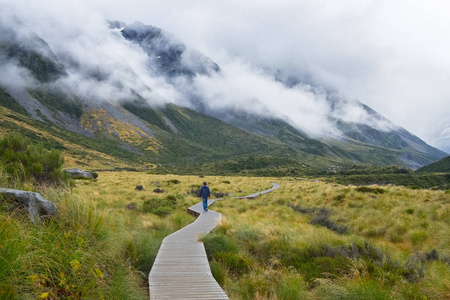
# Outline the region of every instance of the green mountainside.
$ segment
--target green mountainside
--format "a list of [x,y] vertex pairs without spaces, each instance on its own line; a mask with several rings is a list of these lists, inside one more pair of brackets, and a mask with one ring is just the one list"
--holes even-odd
[[423,167],[417,170],[417,172],[450,172],[450,156],[449,156],[440,160],[429,165]]
[[[128,168],[146,169],[157,166],[157,172],[164,172],[224,174],[233,173],[256,175],[296,175],[324,173],[354,165],[372,165],[381,166],[396,165],[415,168],[425,165],[445,156],[443,152],[431,147],[405,130],[382,132],[367,125],[338,122],[338,127],[346,134],[345,138],[331,138],[316,139],[282,119],[274,117],[265,117],[241,111],[212,111],[196,110],[167,103],[154,107],[137,92],[118,102],[111,102],[106,99],[86,99],[79,95],[61,79],[67,78],[69,73],[48,44],[29,29],[25,38],[18,39],[12,29],[0,26],[0,59],[28,70],[34,78],[32,83],[22,83],[0,82],[0,133],[19,132],[37,142],[43,142],[46,147],[62,149],[73,160],[68,160],[71,165],[85,164],[97,169]],[[170,49],[164,53],[167,63],[177,61],[180,68],[186,68],[182,64],[182,53],[173,54]],[[204,56],[200,61],[207,62],[202,74],[221,70]],[[148,34],[142,47],[148,51],[156,51]],[[196,74],[194,68],[188,72],[180,69],[176,74],[190,73],[187,80]],[[103,80],[101,76],[94,77],[99,83]],[[377,118],[382,118],[374,112],[370,112]],[[165,63],[161,62],[160,68],[165,68]]]

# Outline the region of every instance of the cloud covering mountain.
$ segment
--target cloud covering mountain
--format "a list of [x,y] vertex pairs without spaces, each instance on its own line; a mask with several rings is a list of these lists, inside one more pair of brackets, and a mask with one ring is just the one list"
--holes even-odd
[[442,138],[449,148],[450,140],[434,135],[436,123],[442,124],[437,131],[444,132],[449,122],[442,122],[450,111],[449,91],[448,84],[450,77],[450,28],[448,18],[450,5],[447,1],[439,0],[426,3],[416,0],[389,1],[385,0],[303,1],[292,0],[272,1],[241,1],[231,0],[216,2],[197,0],[187,2],[178,0],[164,1],[128,1],[125,8],[124,2],[101,0],[84,4],[110,18],[131,22],[137,19],[160,27],[172,32],[186,43],[193,45],[222,66],[237,57],[255,66],[288,72],[308,82],[338,91],[347,98],[360,100],[393,121],[431,143]]
[[[36,6],[32,12],[20,9],[25,3],[5,5],[10,9],[2,11],[0,28],[2,32],[0,84],[6,89],[3,93],[9,94],[36,119],[47,120],[68,130],[92,137],[101,135],[127,143],[121,146],[136,154],[140,152],[128,143],[136,144],[137,140],[123,139],[115,127],[120,126],[135,130],[137,139],[144,132],[144,142],[153,144],[142,150],[152,149],[157,152],[155,145],[168,143],[170,134],[186,134],[195,139],[185,143],[199,142],[196,132],[214,131],[218,128],[198,128],[199,121],[190,119],[189,114],[206,121],[205,115],[184,111],[177,106],[185,106],[226,122],[235,128],[227,128],[239,137],[238,128],[245,130],[263,145],[262,136],[272,139],[272,150],[264,146],[259,151],[281,151],[285,154],[311,155],[376,164],[396,164],[419,167],[445,155],[391,122],[361,102],[348,98],[310,78],[292,73],[289,68],[282,70],[261,66],[248,60],[218,51],[220,64],[167,31],[139,22],[113,22],[79,4],[69,7],[65,3],[42,1],[48,5]],[[147,123],[158,127],[159,137],[155,138]],[[222,144],[224,135],[211,137]],[[167,148],[175,157],[176,149]],[[251,148],[243,147],[243,153]],[[277,143],[283,150],[277,149]]]
[[[257,60],[247,60],[231,54],[238,49],[231,47],[228,54],[219,49],[220,72],[202,73],[188,81],[181,77],[170,81],[156,72],[149,72],[157,57],[150,58],[143,48],[126,40],[117,28],[113,30],[109,29],[104,16],[91,10],[83,2],[69,5],[55,1],[42,1],[41,5],[31,4],[33,9],[23,11],[24,2],[19,0],[13,4],[6,5],[9,9],[2,12],[2,21],[15,20],[31,29],[46,41],[66,68],[69,75],[59,79],[66,87],[74,89],[86,99],[116,101],[130,96],[133,92],[137,92],[153,105],[170,102],[186,106],[192,105],[192,98],[200,94],[209,109],[238,109],[269,116],[283,117],[291,121],[298,127],[314,135],[340,135],[339,131],[330,119],[341,119],[346,122],[364,123],[381,130],[390,130],[397,127],[392,124],[369,115],[358,102],[346,99],[336,93],[312,83],[317,79],[306,81],[302,79],[308,73],[309,67],[298,65],[302,60],[291,57],[290,65],[284,65],[284,74],[298,78],[294,85],[288,86],[285,82],[281,82],[272,69],[263,68]],[[186,65],[194,64],[191,47],[184,51],[182,63]],[[162,48],[164,43],[176,43],[176,39],[166,32],[163,38],[158,41],[158,48]],[[279,37],[272,40],[273,35],[269,32],[262,34],[267,42],[276,43],[280,42]],[[267,63],[279,56],[274,54],[266,57]],[[248,35],[245,40],[256,39],[256,35]],[[305,74],[293,73],[293,66]],[[256,48],[260,48],[262,44],[255,41]],[[250,49],[244,49],[243,58]],[[246,25],[241,33],[246,35]],[[223,45],[217,40],[218,46]],[[219,18],[220,22],[226,21]]]

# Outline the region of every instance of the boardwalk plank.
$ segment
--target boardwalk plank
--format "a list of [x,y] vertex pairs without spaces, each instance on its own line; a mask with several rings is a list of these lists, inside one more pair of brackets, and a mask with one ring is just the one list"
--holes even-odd
[[[203,212],[203,207],[201,202],[190,207],[188,211],[198,216],[196,221],[168,236],[164,239],[160,248],[149,275],[149,279],[150,299],[219,299],[229,299],[212,275],[204,246],[198,239],[200,235],[207,233],[213,229],[220,223],[222,215],[214,211]],[[276,184],[271,184],[274,186],[271,189],[240,198],[246,198],[251,199],[280,187]],[[207,200],[209,206],[218,199]]]

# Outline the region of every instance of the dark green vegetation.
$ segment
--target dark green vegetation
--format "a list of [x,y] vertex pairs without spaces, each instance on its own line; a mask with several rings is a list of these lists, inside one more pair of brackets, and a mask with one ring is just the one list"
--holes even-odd
[[314,225],[322,226],[339,234],[343,234],[348,233],[348,227],[344,225],[339,224],[334,221],[330,219],[331,212],[328,208],[324,207],[319,208],[315,207],[305,208],[301,207],[298,205],[287,205],[294,210],[301,213],[306,214],[310,214],[314,216],[308,223]]
[[25,108],[18,103],[5,89],[0,86],[0,101],[1,105],[13,111],[15,111],[21,114],[27,115],[28,114]]
[[449,173],[450,171],[450,156],[447,157],[442,159],[438,161],[427,166],[425,166],[416,171],[418,172],[445,172]]
[[340,175],[329,177],[328,180],[336,183],[347,185],[373,185],[371,184],[385,185],[389,184],[405,186],[413,188],[422,188],[427,189],[431,188],[436,189],[450,189],[450,174],[416,173],[410,173],[408,174],[392,174],[360,175]]
[[152,213],[159,216],[164,216],[168,215],[174,210],[177,200],[175,196],[171,195],[167,196],[163,199],[158,198],[154,198],[147,200],[143,203],[143,212],[148,213]]
[[43,144],[32,145],[29,139],[17,134],[11,134],[3,137],[0,141],[0,162],[2,166],[2,170],[8,175],[11,181],[21,182],[33,180],[38,184],[54,183],[59,184],[68,182],[70,175],[63,172],[62,167],[64,163],[64,159],[61,155],[60,151],[53,149],[49,150],[45,149]]
[[66,92],[58,87],[53,86],[49,85],[41,85],[39,88],[29,89],[28,92],[32,97],[38,100],[47,107],[47,108],[55,113],[59,111],[63,112],[69,115],[74,117],[79,120],[83,113],[83,108],[78,98]]

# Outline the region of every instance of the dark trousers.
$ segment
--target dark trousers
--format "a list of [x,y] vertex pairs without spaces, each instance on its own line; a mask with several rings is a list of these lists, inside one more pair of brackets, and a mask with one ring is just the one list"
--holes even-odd
[[206,198],[202,198],[203,205],[203,209],[206,211],[208,207],[207,201],[209,200]]

